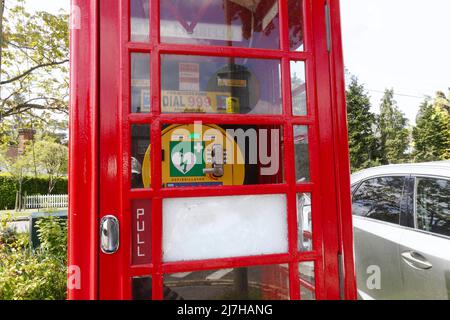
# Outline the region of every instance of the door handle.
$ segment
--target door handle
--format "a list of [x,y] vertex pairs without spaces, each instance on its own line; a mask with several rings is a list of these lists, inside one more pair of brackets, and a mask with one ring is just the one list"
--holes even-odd
[[223,176],[224,174],[224,164],[225,160],[223,146],[219,144],[214,144],[212,147],[211,153],[212,163],[212,168],[209,168],[203,169],[203,173],[206,174],[212,174],[214,177],[219,178]]
[[408,252],[403,252],[401,255],[403,260],[409,265],[414,268],[422,270],[428,270],[432,268],[432,264],[426,260],[426,258],[420,254],[416,252],[412,251],[406,251]]
[[119,222],[117,218],[111,215],[106,215],[108,216],[103,217],[100,223],[100,244],[102,252],[106,254],[113,254],[117,252],[119,248],[120,236],[119,226]]

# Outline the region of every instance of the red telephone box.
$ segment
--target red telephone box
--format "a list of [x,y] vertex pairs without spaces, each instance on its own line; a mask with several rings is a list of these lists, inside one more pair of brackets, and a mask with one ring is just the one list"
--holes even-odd
[[338,0],[72,0],[74,19],[71,34],[70,206],[69,225],[69,299],[352,299],[356,297],[353,252],[345,97]]

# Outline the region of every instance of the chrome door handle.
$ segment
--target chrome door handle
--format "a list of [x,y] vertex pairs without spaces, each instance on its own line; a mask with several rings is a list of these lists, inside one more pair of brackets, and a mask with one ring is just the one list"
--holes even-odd
[[119,248],[120,239],[119,222],[116,217],[111,215],[106,215],[108,216],[103,217],[100,223],[100,241],[101,251],[106,254],[113,254],[117,252]]
[[412,251],[406,251],[408,252],[403,252],[401,255],[403,260],[409,265],[414,268],[424,270],[428,270],[432,268],[432,264],[426,260],[427,259],[420,254],[416,252]]
[[203,173],[206,174],[212,174],[213,176],[218,178],[223,177],[224,173],[224,164],[225,160],[223,146],[219,144],[214,144],[212,147],[211,153],[212,163],[212,168],[209,168],[203,169]]

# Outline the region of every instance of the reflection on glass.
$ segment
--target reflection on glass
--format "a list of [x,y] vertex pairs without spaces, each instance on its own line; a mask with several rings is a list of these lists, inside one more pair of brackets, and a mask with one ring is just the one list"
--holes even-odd
[[302,61],[291,61],[291,78],[292,98],[292,102],[293,114],[296,116],[303,116],[307,115],[306,89],[305,70],[305,63]]
[[162,113],[212,113],[235,114],[282,114],[280,60],[236,58],[165,55],[162,58]]
[[315,289],[315,269],[314,262],[304,262],[299,264],[300,287],[301,300],[316,300]]
[[417,197],[416,201],[417,213],[417,219],[418,229],[433,233],[450,237],[450,181],[445,179],[421,178],[417,178]]
[[298,241],[299,251],[302,252],[313,251],[312,226],[312,217],[311,194],[297,194],[297,205],[298,227]]
[[144,277],[136,277],[132,278],[132,299],[135,300],[151,300],[152,298],[152,279],[149,275]]
[[132,125],[131,130],[131,187],[134,189],[143,188],[143,174],[146,174],[143,171],[144,158],[146,153],[149,152],[150,140],[150,125]]
[[304,51],[304,39],[303,34],[304,36],[303,21],[303,0],[288,0],[289,24],[289,29],[290,49],[293,51]]
[[310,181],[310,160],[309,151],[308,130],[308,126],[294,126],[294,141],[295,145],[296,177],[297,183],[308,182]]
[[406,180],[405,176],[395,176],[389,177],[379,177],[364,181],[354,194],[352,204],[352,211],[354,215],[366,217],[373,219],[396,224],[400,224],[401,206],[402,198],[404,193]]
[[[164,278],[164,284],[165,288],[169,288],[173,296],[180,300],[283,300],[289,300],[289,270],[288,265],[274,265],[272,266],[263,266],[232,269],[225,269],[194,272],[188,272],[166,275]],[[171,300],[170,297],[165,295],[165,300]]]
[[140,42],[149,42],[149,0],[131,0],[130,4],[131,18],[131,41]]
[[151,105],[150,84],[150,55],[143,53],[132,53],[131,58],[131,105],[133,113],[146,113],[150,112]]
[[279,49],[279,19],[278,0],[182,0],[161,0],[160,12],[161,16],[161,42],[171,43],[228,46],[251,48],[260,48]]

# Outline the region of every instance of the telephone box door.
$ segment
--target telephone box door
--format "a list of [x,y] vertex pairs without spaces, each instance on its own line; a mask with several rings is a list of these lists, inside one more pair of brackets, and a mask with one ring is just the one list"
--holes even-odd
[[[98,0],[92,13],[98,12],[98,93],[98,146],[99,154],[98,197],[99,211],[94,219],[98,233],[95,245],[98,251],[91,261],[98,266],[98,274],[91,277],[96,297],[102,299],[293,299],[334,299],[355,297],[352,249],[348,162],[338,0],[208,0],[188,1],[166,0]],[[78,242],[73,234],[74,254]]]

